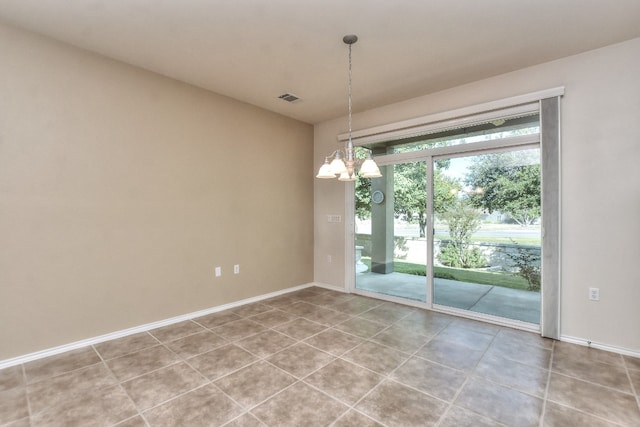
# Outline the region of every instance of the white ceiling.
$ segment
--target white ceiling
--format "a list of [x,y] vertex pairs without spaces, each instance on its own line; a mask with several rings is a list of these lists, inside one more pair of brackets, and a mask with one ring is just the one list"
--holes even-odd
[[[343,34],[357,34],[360,40],[353,46],[353,99],[356,112],[448,88],[640,36],[640,0],[241,0],[1,0],[0,20],[230,97],[310,123],[315,123],[344,115],[347,108],[347,47],[342,42]],[[287,91],[302,99],[292,105],[276,98]]]

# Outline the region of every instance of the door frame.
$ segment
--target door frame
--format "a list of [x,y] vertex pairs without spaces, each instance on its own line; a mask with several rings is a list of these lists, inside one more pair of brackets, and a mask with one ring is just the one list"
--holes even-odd
[[[424,160],[433,165],[433,158],[440,155],[469,154],[480,151],[507,149],[520,146],[535,145],[541,149],[542,197],[543,220],[542,227],[542,268],[541,313],[540,326],[503,318],[446,308],[433,304],[433,273],[428,277],[426,302],[414,301],[355,289],[355,186],[353,182],[345,184],[345,288],[349,292],[435,311],[447,312],[460,316],[521,329],[540,331],[542,336],[559,339],[560,331],[560,297],[561,283],[560,260],[561,235],[560,222],[561,217],[560,188],[560,98],[564,93],[564,87],[550,90],[517,97],[412,120],[356,132],[356,145],[363,145],[372,137],[380,140],[380,131],[383,127],[384,133],[394,134],[394,128],[406,134],[407,124],[421,124],[432,129],[437,128],[439,119],[450,118],[442,126],[457,121],[473,122],[468,116],[456,120],[456,115],[463,111],[481,113],[483,107],[493,106],[508,107],[510,102],[528,100],[527,108],[534,104],[540,117],[540,133],[448,147],[439,147],[428,150],[375,156],[376,161],[380,166],[398,163],[411,159],[411,161]],[[433,243],[427,246],[428,266],[433,264]],[[431,219],[427,224],[427,238],[433,240],[433,223]],[[428,211],[431,215],[433,207],[432,197],[428,197]],[[433,183],[433,172],[431,167],[428,171],[428,182]],[[495,118],[497,112],[487,107],[488,114]],[[531,103],[532,98],[543,94],[535,103]],[[525,106],[521,103],[512,108],[521,108]]]

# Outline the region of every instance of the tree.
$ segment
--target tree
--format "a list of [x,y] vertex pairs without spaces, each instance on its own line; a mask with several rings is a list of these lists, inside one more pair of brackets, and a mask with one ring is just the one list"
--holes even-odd
[[449,230],[450,240],[441,250],[439,258],[444,265],[455,267],[468,268],[477,268],[485,265],[486,261],[478,248],[471,248],[471,238],[474,232],[480,228],[481,220],[481,216],[477,209],[472,206],[468,197],[464,196],[461,198],[455,197],[453,202],[447,210],[442,213],[442,219],[447,222]]
[[[420,237],[426,237],[427,214],[427,200],[426,177],[427,167],[425,162],[415,162],[395,165],[394,197],[395,201],[394,213],[408,222],[418,222]],[[460,188],[460,182],[443,174],[442,169],[448,168],[448,161],[446,161],[434,170],[434,211],[439,212],[444,211],[455,200],[455,195],[451,190]]]
[[540,174],[539,155],[537,151],[524,151],[488,154],[475,157],[464,180],[466,185],[483,190],[477,194],[469,195],[471,204],[490,213],[497,211],[508,214],[518,223],[523,226],[532,224],[541,216]]
[[[394,166],[394,214],[408,222],[413,223],[417,222],[419,226],[420,237],[426,237],[426,223],[427,219],[426,210],[427,197],[426,178],[426,162],[402,163]],[[450,165],[448,160],[436,161],[437,167],[434,171],[434,211],[443,212],[452,204],[455,198],[455,191],[461,188],[460,182],[445,175],[442,171]],[[363,220],[369,218],[371,214],[371,180],[358,177],[355,189],[355,212],[358,219]]]
[[363,220],[368,219],[371,215],[371,179],[362,178],[358,173],[355,188],[355,214],[358,219]]

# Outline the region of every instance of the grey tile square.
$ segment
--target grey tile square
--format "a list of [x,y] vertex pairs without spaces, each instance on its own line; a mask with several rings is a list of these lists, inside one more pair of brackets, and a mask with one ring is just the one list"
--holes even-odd
[[612,365],[591,360],[582,357],[574,358],[572,352],[566,352],[563,354],[555,352],[553,357],[552,366],[553,371],[605,386],[613,388],[626,393],[631,393],[631,385],[627,373],[627,369],[622,365]]
[[631,381],[634,387],[636,395],[640,396],[640,370],[635,370],[629,369],[629,373]]
[[543,404],[542,399],[477,378],[471,378],[465,385],[456,400],[455,404],[482,415],[507,425],[527,427],[538,426]]
[[245,414],[224,425],[224,427],[265,427],[267,426],[256,418],[256,417],[249,413],[245,413]]
[[319,294],[305,298],[305,302],[320,306],[330,307],[340,302],[344,302],[337,295],[331,294]]
[[301,378],[318,369],[335,359],[329,354],[303,343],[299,343],[271,356],[267,360],[282,369],[299,378]]
[[225,375],[251,363],[259,359],[245,350],[235,345],[231,344],[219,348],[187,360],[188,363],[209,379],[214,380],[221,376]]
[[543,337],[538,333],[529,332],[507,328],[502,328],[496,336],[496,339],[504,340],[513,343],[517,342],[529,346],[534,346],[550,350],[552,349],[555,341],[552,339]]
[[425,394],[390,380],[386,380],[356,405],[356,409],[387,426],[393,427],[418,426],[435,426],[447,407],[445,403]]
[[453,323],[440,332],[437,336],[437,340],[448,342],[465,346],[473,350],[484,351],[489,347],[495,336],[490,334],[480,332],[461,326],[456,322]]
[[327,329],[327,326],[316,323],[304,318],[297,318],[288,323],[277,326],[274,329],[287,335],[297,340],[302,340]]
[[192,319],[197,323],[207,328],[212,329],[223,325],[228,323],[242,319],[242,317],[228,310],[218,312],[196,318]]
[[124,381],[147,373],[153,371],[177,362],[181,359],[175,354],[162,345],[146,348],[140,351],[106,361],[106,363],[119,381]]
[[260,324],[247,319],[241,319],[241,320],[230,322],[214,329],[212,331],[230,341],[235,341],[255,334],[264,331],[266,328]]
[[142,332],[97,344],[94,346],[95,348],[105,360],[118,357],[144,349],[159,344],[156,339],[146,332]]
[[424,344],[427,342],[428,338],[423,335],[418,334],[396,326],[393,326],[388,328],[371,338],[371,340],[403,352],[412,353],[419,349]]
[[27,386],[27,391],[32,414],[37,413],[47,408],[55,406],[66,400],[72,400],[84,394],[91,389],[95,390],[117,385],[117,381],[105,364],[100,363],[93,365],[33,383]]
[[92,347],[86,347],[26,363],[24,366],[27,380],[30,383],[85,367],[101,362],[100,358],[96,352]]
[[439,427],[502,427],[505,425],[502,424],[473,412],[457,406],[452,406],[447,412],[440,422]]
[[299,382],[251,410],[252,414],[269,426],[290,427],[329,425],[344,413],[349,407],[301,382]]
[[148,425],[142,417],[138,415],[135,416],[120,422],[117,424],[112,427],[148,427]]
[[235,401],[248,408],[256,405],[295,382],[295,378],[270,364],[263,361],[259,361],[242,369],[220,379],[215,382],[216,386],[234,399]]
[[[638,370],[640,371],[640,358],[625,355],[624,354],[623,359],[624,360],[626,365],[629,369]],[[637,393],[640,393],[640,390],[636,390]]]
[[356,296],[348,301],[341,302],[336,304],[332,306],[332,309],[343,312],[350,315],[357,315],[365,312],[379,306],[383,304],[382,301],[364,297]]
[[266,327],[271,328],[281,324],[286,323],[294,319],[296,316],[292,314],[278,309],[274,309],[249,317],[249,320],[259,323]]
[[451,401],[465,381],[467,377],[463,372],[448,368],[416,357],[412,357],[395,371],[392,373],[391,378],[399,382],[427,393],[431,395],[447,401]]
[[4,427],[31,427],[30,418],[27,417],[10,423],[3,426]]
[[118,386],[102,388],[87,388],[83,393],[75,395],[73,399],[62,400],[58,405],[52,406],[32,416],[32,425],[37,426],[110,426],[137,414],[137,410],[125,392]]
[[545,410],[544,419],[542,425],[545,427],[565,427],[569,426],[592,427],[610,427],[613,425],[598,418],[570,408],[556,404],[552,402],[547,402]]
[[291,305],[299,301],[288,294],[284,294],[276,297],[261,301],[263,305],[264,304],[274,308],[278,308],[286,306]]
[[423,346],[416,354],[421,357],[431,361],[435,362],[457,369],[467,371],[473,370],[484,354],[483,350],[475,350],[463,344],[441,340],[436,337]]
[[372,322],[358,317],[354,317],[336,325],[335,324],[334,328],[353,335],[363,338],[369,338],[377,334],[387,327],[378,323]]
[[433,337],[449,325],[452,321],[452,317],[447,315],[432,312],[425,310],[416,310],[395,324],[398,327],[410,332],[422,335],[429,338]]
[[486,353],[475,369],[474,374],[490,380],[499,384],[514,388],[520,391],[540,397],[544,397],[549,374],[549,371],[538,368],[507,359],[495,353]]
[[347,320],[351,317],[344,313],[332,310],[325,308],[318,308],[318,309],[310,313],[305,314],[303,317],[323,325],[330,326]]
[[166,346],[181,357],[186,359],[212,350],[222,346],[228,343],[224,338],[212,332],[205,330],[205,331],[184,337],[167,343]]
[[640,409],[636,400],[633,395],[620,392],[601,386],[556,373],[552,372],[549,387],[547,399],[554,402],[624,425],[640,425]]
[[200,325],[190,320],[188,320],[152,330],[148,332],[161,342],[173,341],[180,338],[200,332],[204,331],[204,328]]
[[339,356],[355,347],[362,342],[362,339],[339,331],[334,329],[329,329],[327,330],[307,339],[304,342],[315,347],[334,355]]
[[24,387],[25,384],[22,365],[17,365],[11,367],[5,368],[0,370],[0,391],[3,391],[18,387]]
[[471,319],[467,319],[459,317],[455,317],[452,322],[450,326],[455,329],[462,328],[475,332],[488,335],[495,336],[503,329],[501,326],[494,325],[489,323],[479,321]]
[[190,367],[185,363],[179,363],[144,375],[122,383],[122,387],[124,388],[140,410],[145,410],[160,404],[170,399],[200,386],[204,385],[207,381],[204,377]]
[[603,364],[624,366],[625,362],[622,355],[615,353],[593,348],[592,348],[559,341],[555,343],[553,350],[554,354],[554,360],[563,359],[580,359],[588,362],[605,363]]
[[346,361],[337,359],[327,365],[306,378],[304,381],[324,391],[330,395],[350,405],[354,404],[380,382],[383,378],[382,376]]
[[[550,369],[551,356],[552,352],[550,349],[540,346],[530,344],[520,339],[515,338],[513,334],[507,335],[501,332],[495,338],[489,347],[488,352],[493,353],[499,356],[531,366],[544,369]],[[526,332],[518,331],[524,334]]]
[[333,424],[332,423],[332,427],[383,427],[381,424],[366,416],[361,413],[354,410],[350,410]]
[[242,317],[248,317],[272,310],[272,307],[258,302],[254,303],[246,304],[231,310],[233,313]]
[[409,355],[373,342],[365,342],[342,356],[342,358],[381,374],[386,375],[398,367],[403,362],[408,359]]
[[296,343],[297,341],[281,333],[271,330],[267,330],[239,341],[236,344],[256,355],[263,358],[282,350]]
[[151,427],[192,426],[216,426],[221,425],[242,413],[242,409],[214,385],[209,384],[196,389],[145,412],[144,414]]
[[355,298],[361,298],[353,294],[342,292],[331,292],[330,295],[333,301],[330,307],[328,307],[334,309],[332,308],[336,305],[342,303],[347,302]]
[[288,306],[282,307],[280,309],[287,312],[299,317],[306,317],[317,310],[321,310],[321,307],[310,304],[303,301],[300,301]]
[[387,302],[358,315],[359,317],[387,325],[390,325],[406,317],[415,311],[415,309],[398,304]]
[[0,392],[0,426],[10,422],[16,421],[29,416],[29,412],[25,388],[19,387],[1,391]]

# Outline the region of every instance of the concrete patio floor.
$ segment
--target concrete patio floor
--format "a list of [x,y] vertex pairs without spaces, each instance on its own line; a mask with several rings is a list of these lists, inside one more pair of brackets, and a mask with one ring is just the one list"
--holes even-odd
[[[434,283],[435,290],[434,303],[441,305],[537,324],[540,320],[540,293],[502,287],[435,278]],[[356,288],[363,290],[420,301],[426,301],[426,277],[393,272],[389,274],[363,273],[356,275]]]

